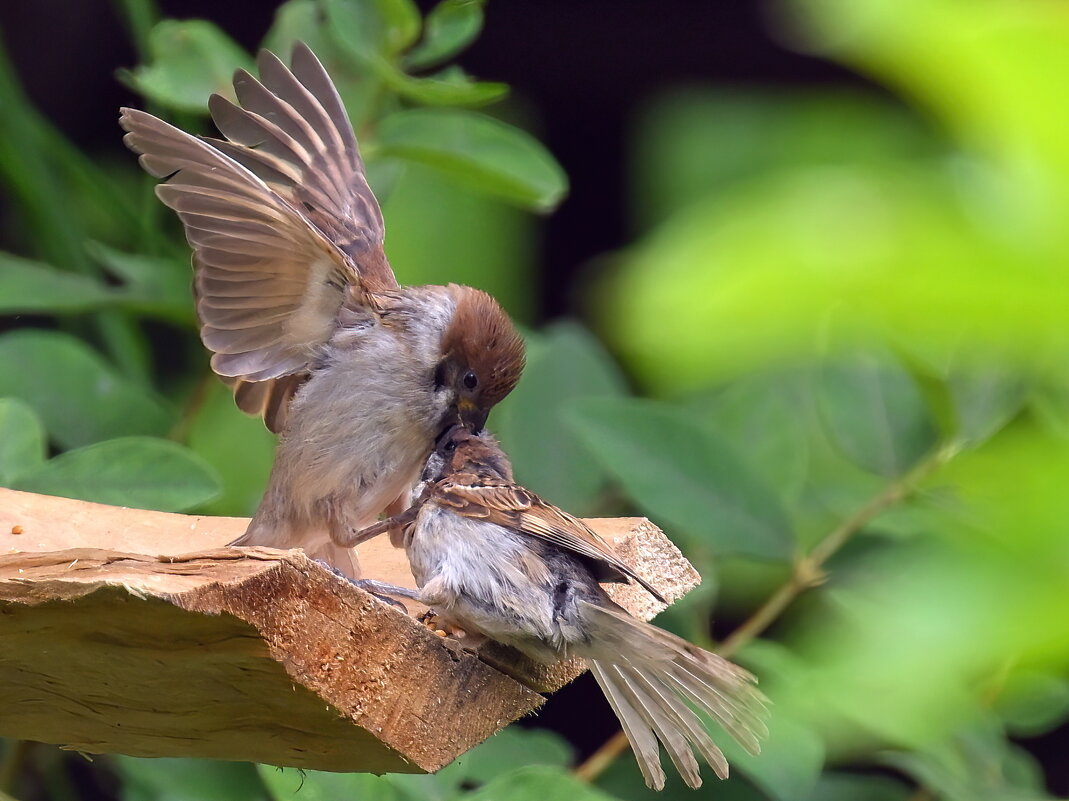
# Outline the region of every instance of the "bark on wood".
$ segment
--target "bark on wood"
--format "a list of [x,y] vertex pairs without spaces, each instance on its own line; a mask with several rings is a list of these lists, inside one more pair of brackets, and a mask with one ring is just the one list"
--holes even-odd
[[[108,506],[0,489],[0,735],[55,743],[91,753],[116,752],[142,756],[198,756],[339,771],[404,772],[434,771],[542,702],[538,691],[554,690],[578,675],[582,666],[566,663],[550,669],[526,663],[508,648],[486,647],[477,657],[434,635],[410,616],[382,603],[297,551],[223,548],[245,529],[246,519],[186,516]],[[640,518],[587,521],[670,600],[696,586],[698,575],[658,529]],[[413,587],[404,556],[383,537],[360,548],[365,576]],[[661,605],[637,586],[611,585],[609,590],[623,606],[648,619]]]

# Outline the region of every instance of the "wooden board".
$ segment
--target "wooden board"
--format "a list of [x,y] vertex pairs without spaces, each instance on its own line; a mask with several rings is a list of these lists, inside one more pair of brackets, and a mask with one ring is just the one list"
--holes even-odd
[[[508,648],[486,647],[477,657],[434,635],[410,616],[379,601],[297,551],[222,547],[245,530],[246,519],[197,517],[115,507],[0,489],[0,720],[0,735],[60,744],[92,753],[116,752],[142,756],[198,756],[339,771],[404,772],[434,771],[542,702],[538,690],[554,690],[580,673],[580,665],[564,664],[550,669],[527,664]],[[698,584],[693,569],[655,527],[641,518],[588,521],[671,600]],[[412,587],[404,555],[381,537],[359,549],[366,576]],[[639,587],[616,585],[609,589],[626,608],[648,619],[660,605]]]

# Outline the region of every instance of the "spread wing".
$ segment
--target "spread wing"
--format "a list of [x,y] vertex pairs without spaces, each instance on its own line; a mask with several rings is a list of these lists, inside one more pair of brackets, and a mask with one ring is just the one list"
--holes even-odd
[[203,343],[213,352],[212,367],[233,389],[240,408],[263,416],[273,431],[283,428],[289,398],[303,382],[321,347],[332,337],[343,302],[363,306],[368,294],[397,287],[382,247],[384,228],[380,209],[368,185],[353,133],[336,90],[319,61],[305,45],[295,46],[292,71],[271,53],[261,53],[258,61],[262,82],[239,70],[234,77],[239,106],[215,95],[208,105],[225,141],[193,137],[144,112],[123,108],[121,122],[128,143],[149,173],[164,180],[155,190],[162,201],[177,212],[194,253],[195,287]]
[[637,582],[660,601],[667,603],[662,595],[616,555],[609,544],[581,520],[546,502],[525,488],[504,480],[485,475],[459,474],[440,482],[435,489],[435,501],[467,517],[486,520],[545,540],[556,546],[593,561],[613,578],[627,577]]

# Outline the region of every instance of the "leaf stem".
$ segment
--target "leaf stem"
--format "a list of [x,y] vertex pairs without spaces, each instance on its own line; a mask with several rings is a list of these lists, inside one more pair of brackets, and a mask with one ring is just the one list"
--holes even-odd
[[[826,579],[824,565],[844,544],[883,511],[911,496],[922,481],[949,461],[960,451],[960,445],[952,442],[932,452],[901,477],[893,481],[818,542],[807,555],[796,559],[789,577],[754,613],[728,636],[716,651],[728,659],[772,625],[797,597],[807,590],[823,583]],[[626,736],[622,731],[618,731],[574,771],[575,777],[588,782],[595,780],[629,745]]]
[[210,370],[203,373],[192,389],[183,407],[179,417],[168,433],[168,439],[181,443],[187,442],[194,420],[203,407],[208,401],[218,378]]

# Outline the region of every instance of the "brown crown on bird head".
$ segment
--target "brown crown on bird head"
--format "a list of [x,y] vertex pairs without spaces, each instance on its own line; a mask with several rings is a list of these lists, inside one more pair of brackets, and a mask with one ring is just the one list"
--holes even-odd
[[441,379],[454,385],[457,390],[457,405],[463,419],[470,417],[478,422],[472,427],[477,431],[491,408],[511,392],[520,378],[525,364],[525,344],[507,314],[492,296],[480,290],[464,286],[450,285],[456,300],[456,309],[450,325],[443,336],[442,345],[444,374]]

